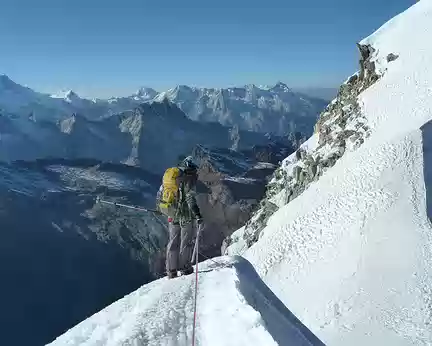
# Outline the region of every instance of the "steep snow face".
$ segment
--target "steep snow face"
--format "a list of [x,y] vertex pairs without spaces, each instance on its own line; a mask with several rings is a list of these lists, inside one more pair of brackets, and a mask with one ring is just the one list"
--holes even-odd
[[[356,116],[364,119],[359,126],[366,125],[370,133],[362,139],[363,145],[345,148],[347,152],[301,194],[271,216],[258,241],[244,253],[271,289],[303,322],[328,345],[430,345],[432,341],[432,230],[430,219],[431,158],[432,134],[430,123],[432,119],[432,49],[428,43],[432,34],[432,0],[423,0],[392,20],[361,43],[371,54],[366,63],[382,77],[357,97],[361,112]],[[305,151],[312,155],[328,144],[325,136],[333,136],[319,132],[306,145]],[[235,244],[235,251],[243,251],[249,246],[240,242]],[[286,162],[286,170],[296,161],[295,155]],[[242,237],[243,228],[236,236]],[[338,120],[324,118],[332,122]]]
[[[196,345],[208,346],[291,345],[323,345],[274,295],[259,278],[250,263],[239,257],[234,258],[224,257],[200,264],[202,269],[199,275],[199,290],[198,297]],[[78,325],[52,342],[50,346],[84,346],[161,345],[184,346],[192,344],[192,333],[194,301],[194,274],[172,280],[161,279],[144,286]]]

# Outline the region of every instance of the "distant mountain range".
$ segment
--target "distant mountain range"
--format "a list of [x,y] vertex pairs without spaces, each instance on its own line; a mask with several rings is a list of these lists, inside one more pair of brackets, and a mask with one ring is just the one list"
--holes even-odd
[[203,89],[180,86],[161,93],[149,88],[142,88],[130,97],[101,100],[90,100],[82,98],[72,91],[51,95],[42,94],[17,84],[4,75],[0,79],[0,161],[31,160],[50,157],[74,159],[80,158],[95,159],[108,162],[136,165],[159,174],[167,165],[174,164],[180,155],[190,152],[196,144],[224,148],[243,149],[268,142],[270,132],[294,138],[301,132],[304,137],[310,134],[319,111],[324,105],[324,101],[306,97],[291,91],[285,84],[279,83],[272,87],[258,87],[251,85],[240,88],[216,89]]
[[78,114],[90,120],[95,120],[108,117],[114,114],[133,109],[142,103],[155,101],[160,102],[166,99],[175,104],[192,120],[207,122],[217,122],[226,126],[235,126],[242,130],[258,132],[270,132],[280,135],[285,135],[294,131],[300,131],[309,135],[320,111],[329,103],[322,99],[306,96],[306,92],[302,93],[291,90],[286,84],[280,82],[273,86],[256,86],[252,84],[241,87],[223,88],[199,88],[180,85],[163,92],[159,92],[151,88],[141,88],[134,94],[128,97],[116,97],[108,99],[95,99],[91,100],[79,97],[76,93],[70,90],[53,95],[39,93],[15,83],[5,75],[0,75],[0,113],[28,117],[35,121],[46,120],[62,120],[74,114]]
[[169,165],[176,164],[179,156],[190,152],[196,144],[200,143],[214,147],[246,149],[256,144],[266,144],[270,138],[262,133],[235,131],[216,123],[205,123],[195,122],[187,118],[175,104],[164,102],[143,103],[134,110],[124,112],[98,120],[90,120],[80,115],[73,115],[55,123],[44,120],[40,121],[34,121],[29,118],[10,118],[6,116],[0,116],[0,160],[9,162],[17,160],[25,160],[30,161],[35,159],[52,157],[72,159],[96,159],[104,162],[123,163],[144,168],[156,174],[160,173]]
[[159,93],[154,99],[160,101],[166,98],[177,105],[192,120],[210,122],[217,122],[226,126],[237,126],[239,129],[258,132],[271,132],[280,135],[286,135],[291,132],[298,131],[310,134],[311,129],[316,121],[318,113],[326,106],[327,101],[306,96],[293,91],[281,82],[271,87],[259,87],[252,84],[240,87],[222,89],[206,88],[197,88],[185,86],[178,86],[165,92]]

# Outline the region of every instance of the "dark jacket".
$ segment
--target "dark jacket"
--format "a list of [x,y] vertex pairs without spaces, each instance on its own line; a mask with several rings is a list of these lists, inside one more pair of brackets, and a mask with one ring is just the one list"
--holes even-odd
[[183,224],[192,222],[193,220],[202,219],[201,214],[196,199],[196,179],[187,179],[180,184],[179,201],[174,219],[174,223],[178,223]]

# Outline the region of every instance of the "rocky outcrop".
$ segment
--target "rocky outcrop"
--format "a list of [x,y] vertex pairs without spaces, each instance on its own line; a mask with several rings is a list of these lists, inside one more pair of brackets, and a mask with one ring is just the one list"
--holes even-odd
[[399,57],[399,56],[393,53],[391,53],[387,55],[387,62],[392,62],[398,59]]
[[206,224],[205,232],[202,242],[202,251],[207,256],[219,256],[220,252],[222,241],[237,229],[245,224],[265,194],[267,184],[277,166],[269,161],[276,161],[292,152],[295,148],[288,144],[272,142],[267,145],[257,146],[250,150],[236,151],[225,149],[212,149],[202,146],[198,146],[193,150],[193,155],[200,163],[198,193],[198,202]]
[[358,101],[358,95],[376,82],[380,77],[375,68],[374,55],[374,50],[371,46],[358,44],[360,55],[360,68],[359,72],[350,77],[340,88],[336,99],[331,102],[320,116],[315,126],[315,132],[309,143],[298,149],[295,153],[284,160],[280,168],[275,171],[273,178],[268,184],[265,199],[260,203],[260,207],[239,234],[235,234],[224,241],[222,252],[227,254],[233,242],[243,241],[242,249],[249,247],[257,241],[270,216],[282,206],[289,203],[301,194],[314,181],[318,180],[325,171],[334,166],[339,159],[348,151],[354,150],[361,145],[371,132],[365,119],[362,115]]

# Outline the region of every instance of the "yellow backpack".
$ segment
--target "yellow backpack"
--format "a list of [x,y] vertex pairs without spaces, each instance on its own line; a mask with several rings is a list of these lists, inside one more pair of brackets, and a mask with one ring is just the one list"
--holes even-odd
[[179,196],[179,192],[180,180],[182,175],[182,171],[177,167],[171,167],[166,170],[163,177],[162,184],[162,193],[159,205],[160,210],[165,214],[171,217],[173,217],[176,209]]

